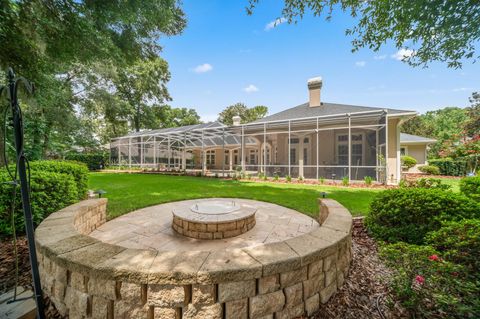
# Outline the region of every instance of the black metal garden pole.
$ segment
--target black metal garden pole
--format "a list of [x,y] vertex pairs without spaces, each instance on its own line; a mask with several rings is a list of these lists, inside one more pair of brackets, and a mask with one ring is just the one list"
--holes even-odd
[[7,76],[8,80],[9,100],[12,113],[13,125],[15,140],[17,167],[20,184],[23,209],[25,221],[25,225],[28,243],[30,261],[32,273],[35,298],[37,309],[37,318],[41,319],[45,318],[43,299],[39,272],[35,245],[34,232],[31,207],[29,183],[27,178],[26,167],[26,160],[24,152],[24,142],[22,116],[17,95],[19,83],[23,82],[27,87],[31,87],[25,79],[16,79],[13,70],[9,67]]

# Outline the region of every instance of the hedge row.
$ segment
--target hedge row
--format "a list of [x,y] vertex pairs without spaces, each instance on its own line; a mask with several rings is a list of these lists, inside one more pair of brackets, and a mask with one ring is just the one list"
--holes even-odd
[[366,224],[370,231],[376,238],[389,242],[396,242],[401,241],[412,244],[423,244],[426,233],[437,230],[441,227],[442,222],[467,218],[480,218],[480,205],[475,201],[462,194],[446,191],[440,188],[401,188],[384,191],[378,194],[371,203],[369,215],[365,219]]
[[450,158],[444,159],[434,159],[427,162],[431,165],[438,167],[441,175],[454,176],[465,176],[468,171],[468,162],[464,160],[460,159],[456,159],[454,160]]
[[[63,161],[39,161],[30,163],[31,171],[30,179],[32,212],[34,225],[38,225],[42,220],[52,213],[85,198],[87,187],[87,178],[88,170],[84,164],[75,163]],[[0,172],[0,235],[11,235],[13,231],[12,224],[12,214],[11,216],[12,203],[15,203],[14,220],[16,231],[20,233],[24,232],[24,221],[21,198],[20,189],[17,185],[16,192],[15,201],[13,201],[13,185],[10,183],[11,179],[4,168]]]
[[108,165],[109,157],[108,153],[104,152],[97,153],[86,153],[88,154],[80,153],[75,153],[67,154],[65,157],[66,160],[73,161],[81,162],[87,165],[88,169],[92,171],[101,169]]

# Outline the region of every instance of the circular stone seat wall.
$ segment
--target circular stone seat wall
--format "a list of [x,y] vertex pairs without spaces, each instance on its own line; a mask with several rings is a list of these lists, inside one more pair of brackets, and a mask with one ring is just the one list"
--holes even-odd
[[49,296],[61,314],[74,318],[259,318],[293,318],[303,315],[310,315],[319,309],[320,303],[326,303],[343,283],[351,260],[351,238],[352,218],[349,212],[334,200],[324,199],[320,201],[319,227],[309,233],[283,241],[238,249],[227,249],[210,252],[204,251],[160,252],[152,250],[129,249],[105,243],[87,235],[106,221],[106,198],[83,201],[52,214],[41,223],[36,230],[36,240],[41,278],[44,293]]

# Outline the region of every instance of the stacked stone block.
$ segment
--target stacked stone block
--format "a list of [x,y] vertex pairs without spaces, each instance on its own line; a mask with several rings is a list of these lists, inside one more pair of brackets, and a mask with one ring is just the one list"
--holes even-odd
[[172,224],[172,228],[178,233],[185,236],[198,239],[212,240],[213,239],[221,239],[233,237],[240,235],[248,231],[254,227],[256,223],[255,218],[255,214],[246,218],[235,221],[223,222],[197,222],[184,220],[178,217],[174,216]]
[[50,297],[60,313],[71,318],[173,318],[177,319],[214,318],[294,318],[315,313],[322,303],[326,303],[342,285],[348,273],[351,257],[351,216],[347,210],[333,200],[322,200],[321,209],[327,214],[321,227],[308,234],[277,243],[222,252],[157,252],[128,249],[99,242],[85,235],[105,221],[106,199],[85,201],[53,214],[38,227],[36,236],[41,277],[44,293]]

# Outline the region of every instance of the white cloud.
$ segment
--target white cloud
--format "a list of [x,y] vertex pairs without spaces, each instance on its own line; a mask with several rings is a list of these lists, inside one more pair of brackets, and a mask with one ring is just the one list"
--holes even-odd
[[378,60],[383,60],[388,56],[386,55],[377,55],[373,57],[375,58],[373,59]]
[[280,18],[275,19],[277,20],[272,21],[267,24],[266,25],[264,29],[266,31],[268,31],[274,28],[279,25],[284,23],[288,21],[284,18],[282,17]]
[[359,61],[355,62],[355,65],[358,67],[363,67],[367,64],[366,63],[365,61]]
[[401,61],[406,58],[410,57],[414,55],[414,51],[410,49],[400,48],[396,53],[391,55],[392,58],[397,60]]
[[242,90],[246,92],[249,93],[258,92],[259,90],[255,85],[251,84],[249,85]]
[[203,73],[211,71],[213,68],[214,67],[210,64],[206,63],[199,65],[194,68],[193,71],[193,72],[198,73]]
[[451,91],[456,92],[460,92],[471,91],[475,90],[473,88],[463,87],[459,87],[461,88],[456,88]]

